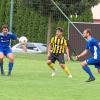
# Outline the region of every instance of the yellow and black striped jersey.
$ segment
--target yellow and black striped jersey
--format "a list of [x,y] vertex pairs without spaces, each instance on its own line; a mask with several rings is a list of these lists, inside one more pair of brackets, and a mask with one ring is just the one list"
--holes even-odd
[[65,38],[64,37],[60,38],[58,38],[55,36],[56,37],[52,37],[50,43],[52,47],[52,53],[64,53],[65,51],[66,45],[67,47],[67,42]]

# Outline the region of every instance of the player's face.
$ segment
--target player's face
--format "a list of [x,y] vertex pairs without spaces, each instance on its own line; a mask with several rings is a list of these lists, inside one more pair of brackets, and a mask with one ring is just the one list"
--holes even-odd
[[2,31],[3,34],[7,34],[8,32],[8,28],[3,28]]
[[86,30],[84,31],[83,32],[83,36],[84,38],[88,38],[88,34],[89,35]]
[[59,31],[61,30],[56,30],[56,35],[57,37],[62,36],[62,32]]

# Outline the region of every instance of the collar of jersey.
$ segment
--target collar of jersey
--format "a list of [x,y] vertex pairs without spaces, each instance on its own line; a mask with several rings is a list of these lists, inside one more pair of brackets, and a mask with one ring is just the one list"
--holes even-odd
[[86,41],[91,41],[92,39],[92,37],[91,37]]
[[7,36],[7,34],[12,34],[9,32],[5,35],[2,33],[0,33],[0,35],[5,36]]

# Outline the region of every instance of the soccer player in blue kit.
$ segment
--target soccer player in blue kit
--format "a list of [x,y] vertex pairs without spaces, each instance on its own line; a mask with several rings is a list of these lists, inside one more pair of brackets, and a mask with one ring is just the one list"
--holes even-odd
[[5,56],[9,59],[8,70],[8,76],[12,75],[11,74],[12,68],[13,68],[14,56],[11,49],[10,44],[10,40],[12,39],[13,40],[17,40],[17,36],[14,34],[10,32],[8,32],[8,26],[6,25],[2,25],[2,29],[1,30],[2,32],[0,34],[0,63],[1,71],[1,75],[4,75],[3,64],[3,59]]
[[90,82],[95,80],[95,78],[93,74],[88,66],[89,65],[94,65],[96,69],[97,68],[99,73],[100,69],[100,42],[94,38],[92,37],[92,33],[90,29],[85,29],[83,32],[84,39],[85,37],[87,40],[86,46],[84,51],[80,54],[76,56],[76,60],[77,59],[86,55],[88,52],[90,50],[92,57],[87,59],[81,63],[82,66],[84,71],[89,75],[89,79],[85,82]]

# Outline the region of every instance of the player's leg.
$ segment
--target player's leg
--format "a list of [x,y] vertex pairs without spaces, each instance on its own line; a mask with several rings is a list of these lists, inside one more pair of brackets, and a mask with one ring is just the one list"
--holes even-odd
[[72,77],[71,73],[68,67],[64,64],[60,64],[61,68],[67,73],[69,78],[73,78]]
[[98,73],[100,74],[100,68],[97,68]]
[[100,61],[97,61],[99,62],[95,64],[95,68],[96,68],[99,74],[100,74]]
[[60,54],[57,56],[57,60],[58,60],[61,67],[68,75],[69,78],[72,78],[71,72],[70,72],[69,68],[65,65],[64,54]]
[[1,75],[4,75],[3,62],[4,55],[1,51],[0,54],[0,63]]
[[94,65],[95,61],[93,58],[90,58],[86,60],[81,63],[83,70],[89,75],[89,79],[85,82],[90,82],[95,80],[95,78],[90,69],[88,66],[89,65]]
[[55,76],[56,73],[55,66],[54,64],[56,59],[55,58],[54,54],[51,54],[49,58],[48,59],[47,63],[50,68],[52,69],[52,73],[51,76]]
[[3,65],[3,59],[0,59],[0,65],[1,71],[1,75],[5,75]]
[[12,75],[11,74],[12,68],[13,70],[14,58],[14,54],[13,54],[11,49],[7,49],[9,50],[6,50],[6,56],[7,56],[9,60],[8,69],[8,76]]
[[13,53],[9,53],[7,56],[9,60],[8,69],[8,75],[11,75],[11,72],[13,68],[14,60],[14,54]]

